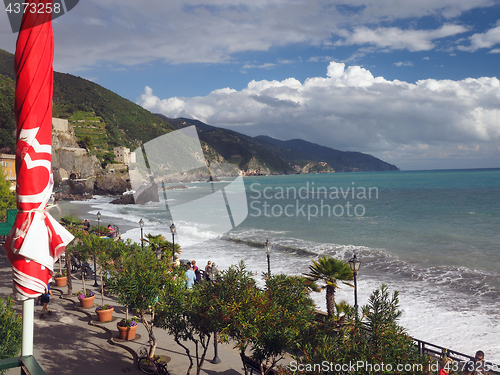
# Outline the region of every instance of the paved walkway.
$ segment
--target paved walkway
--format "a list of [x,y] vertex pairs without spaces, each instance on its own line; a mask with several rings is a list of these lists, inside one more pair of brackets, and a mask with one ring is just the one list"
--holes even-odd
[[[67,287],[52,286],[55,299],[50,299],[49,308],[54,312],[44,318],[39,318],[41,306],[35,306],[34,355],[47,375],[66,374],[79,375],[122,374],[142,374],[136,364],[136,353],[147,341],[147,333],[143,325],[139,324],[136,340],[130,341],[123,341],[118,338],[117,321],[125,316],[125,308],[118,305],[113,298],[105,297],[104,302],[114,306],[113,321],[108,323],[98,323],[94,308],[80,309],[77,297],[67,297]],[[214,357],[214,349],[211,343],[202,372],[209,375],[219,374],[236,375],[244,373],[238,352],[228,344],[218,344],[218,353],[221,363],[215,365],[210,362]],[[156,354],[171,357],[168,368],[171,375],[185,375],[189,365],[189,360],[183,349],[163,329],[155,328],[155,335],[158,341]],[[12,296],[12,282],[10,265],[3,251],[0,252],[0,297]],[[101,304],[100,288],[93,288],[94,280],[88,280],[85,285],[96,292],[95,305]],[[74,293],[82,289],[82,281],[73,277],[73,289]],[[20,369],[10,369],[7,375],[20,374]],[[196,363],[190,373],[196,375]],[[22,304],[17,301],[17,307],[21,312]]]

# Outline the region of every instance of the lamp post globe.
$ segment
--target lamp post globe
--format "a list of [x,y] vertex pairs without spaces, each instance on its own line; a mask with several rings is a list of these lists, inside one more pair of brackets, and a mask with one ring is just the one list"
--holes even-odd
[[353,272],[354,282],[354,294],[355,298],[356,318],[357,316],[358,307],[357,298],[357,274],[360,268],[361,261],[359,260],[355,254],[354,254],[352,258],[348,261],[349,266]]
[[174,240],[176,229],[176,228],[173,222],[171,226],[170,225],[170,230],[172,234],[172,262],[175,262],[175,244]]
[[141,218],[139,222],[141,230],[141,244],[142,250],[144,250],[144,246],[143,233],[144,222],[142,218]]

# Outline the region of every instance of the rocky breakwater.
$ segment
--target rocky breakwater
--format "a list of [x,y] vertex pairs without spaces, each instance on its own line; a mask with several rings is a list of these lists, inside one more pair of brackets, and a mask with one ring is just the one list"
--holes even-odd
[[134,194],[128,194],[116,199],[111,202],[113,204],[145,204],[148,202],[159,202],[158,185],[154,182],[150,182],[149,184],[141,186]]

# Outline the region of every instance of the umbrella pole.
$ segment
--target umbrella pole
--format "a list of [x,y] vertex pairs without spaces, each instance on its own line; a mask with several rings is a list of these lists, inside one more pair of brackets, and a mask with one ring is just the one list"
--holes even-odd
[[21,355],[24,356],[29,355],[33,355],[33,349],[34,327],[34,299],[30,298],[23,301],[22,316],[22,340]]

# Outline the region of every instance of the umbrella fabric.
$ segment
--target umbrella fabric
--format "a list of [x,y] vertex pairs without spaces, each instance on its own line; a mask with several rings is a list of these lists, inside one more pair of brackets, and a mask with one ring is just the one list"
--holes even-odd
[[[16,164],[17,182],[16,191],[18,212],[13,226],[4,244],[4,248],[13,267],[13,288],[16,298],[22,300],[35,297],[47,292],[47,287],[53,271],[54,263],[64,251],[66,245],[73,239],[72,235],[45,211],[47,203],[51,195],[54,183],[51,162],[52,120],[53,64],[54,44],[51,13],[33,13],[28,11],[24,13],[16,47],[15,59],[16,77],[15,112],[17,128]],[[28,4],[51,4],[52,0],[32,0]],[[34,9],[46,9],[39,6]]]

